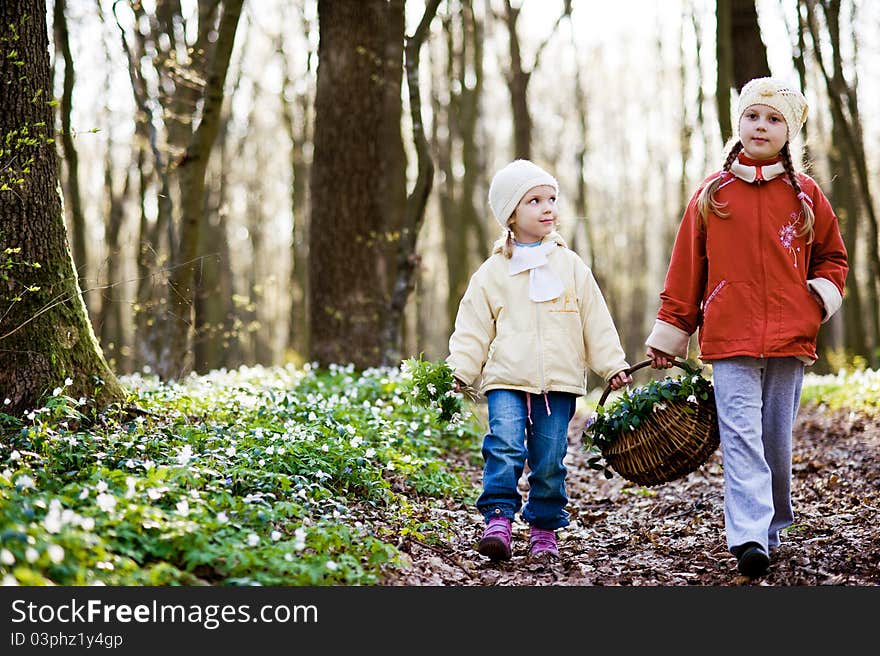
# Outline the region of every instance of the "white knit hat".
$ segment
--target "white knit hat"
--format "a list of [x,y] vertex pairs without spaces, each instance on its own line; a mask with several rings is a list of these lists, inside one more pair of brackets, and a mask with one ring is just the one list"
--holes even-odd
[[766,105],[781,113],[787,124],[789,141],[793,140],[804,124],[807,116],[808,108],[806,99],[800,91],[778,79],[767,77],[752,79],[744,86],[740,94],[738,106],[738,114],[740,118],[748,107],[755,104]]
[[559,187],[557,180],[550,174],[529,160],[517,159],[506,165],[495,174],[491,182],[489,190],[489,203],[495,217],[504,229],[508,227],[508,221],[522,198],[533,187],[545,185],[552,186],[558,195]]

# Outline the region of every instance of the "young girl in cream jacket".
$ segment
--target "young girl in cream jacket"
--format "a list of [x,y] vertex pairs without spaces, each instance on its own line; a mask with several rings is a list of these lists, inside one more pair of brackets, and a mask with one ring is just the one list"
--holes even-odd
[[[487,397],[489,429],[483,440],[483,490],[476,503],[487,524],[477,552],[497,561],[511,558],[511,522],[522,507],[521,518],[530,525],[530,556],[558,556],[556,530],[568,525],[565,460],[568,424],[574,413],[577,397],[585,394],[588,366],[617,390],[633,380],[625,371],[629,367],[613,321],[602,294],[589,268],[556,231],[558,184],[553,176],[529,160],[515,160],[497,172],[490,185],[489,204],[506,234],[494,245],[492,254],[473,275],[459,306],[447,360],[461,383],[479,388]],[[528,498],[524,506],[517,484],[527,462],[530,469]]]

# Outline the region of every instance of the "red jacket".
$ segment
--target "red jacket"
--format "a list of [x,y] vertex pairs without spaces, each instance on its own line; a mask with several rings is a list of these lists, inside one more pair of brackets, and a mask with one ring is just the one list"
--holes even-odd
[[[676,237],[655,326],[646,345],[670,354],[686,357],[689,336],[699,327],[700,358],[705,361],[736,356],[769,357],[795,356],[807,362],[816,361],[816,338],[821,323],[828,320],[840,306],[848,269],[847,254],[835,214],[823,192],[808,175],[798,174],[799,185],[812,201],[815,218],[813,242],[796,235],[802,220],[802,206],[779,162],[756,162],[740,154],[731,176],[716,190],[715,199],[726,204],[727,219],[710,213],[704,230],[696,205],[699,189],[690,200]],[[716,173],[703,181],[701,188],[720,174]]]

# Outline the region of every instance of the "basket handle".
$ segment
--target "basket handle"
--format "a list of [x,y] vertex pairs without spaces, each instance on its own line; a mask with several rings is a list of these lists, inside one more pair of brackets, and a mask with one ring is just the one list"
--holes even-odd
[[[653,360],[649,359],[646,359],[624,370],[625,373],[630,374],[651,364]],[[699,372],[686,363],[677,359],[673,359],[672,364],[692,374]],[[603,407],[604,403],[611,391],[612,392],[610,382],[606,387],[596,407]]]

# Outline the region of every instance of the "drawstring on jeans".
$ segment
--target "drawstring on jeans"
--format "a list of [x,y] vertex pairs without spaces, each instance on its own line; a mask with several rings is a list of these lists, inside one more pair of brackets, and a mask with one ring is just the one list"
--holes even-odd
[[[531,395],[529,392],[526,392],[527,412],[527,417],[529,424],[533,424],[531,416],[531,403],[530,399]],[[547,392],[544,392],[543,395],[545,402],[545,406],[548,417],[552,414],[549,403]]]

